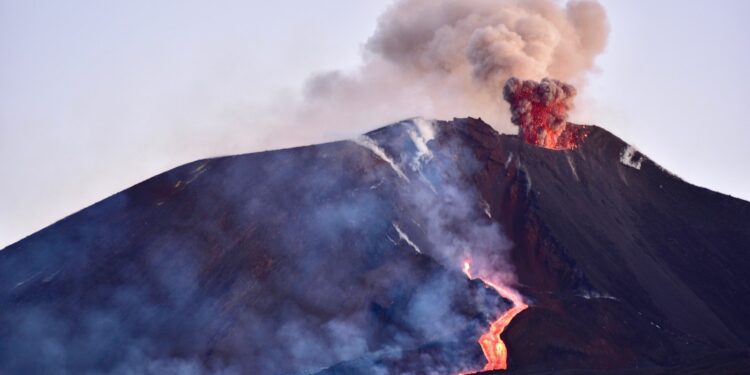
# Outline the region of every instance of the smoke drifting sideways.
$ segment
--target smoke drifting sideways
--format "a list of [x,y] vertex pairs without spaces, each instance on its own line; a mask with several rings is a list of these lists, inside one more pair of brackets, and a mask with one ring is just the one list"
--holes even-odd
[[285,142],[301,143],[331,138],[349,137],[362,132],[376,124],[390,123],[417,116],[428,118],[480,117],[502,132],[513,132],[506,107],[501,104],[503,85],[510,76],[539,80],[545,77],[553,77],[583,86],[587,74],[594,66],[595,59],[604,49],[610,31],[604,8],[596,0],[574,0],[563,4],[550,0],[398,0],[380,18],[375,32],[364,45],[362,65],[352,71],[335,70],[314,75],[305,85],[303,98],[297,103],[290,103],[287,97],[265,120],[276,129],[294,126],[294,131]]
[[519,126],[519,136],[527,143],[551,149],[567,149],[576,148],[579,144],[575,131],[568,131],[568,111],[572,108],[573,100],[577,92],[573,86],[560,81],[547,78],[543,79],[539,82],[529,80],[523,81],[513,77],[508,79],[504,87],[503,94],[504,99],[510,104],[513,123]]
[[215,374],[447,374],[482,368],[485,362],[476,339],[509,304],[492,289],[460,272],[463,260],[472,259],[477,276],[514,286],[514,270],[509,260],[511,245],[499,225],[484,212],[487,203],[472,181],[483,168],[472,147],[440,124],[416,119],[368,133],[366,138],[301,148],[200,161],[177,168],[101,202],[0,253],[0,373]]

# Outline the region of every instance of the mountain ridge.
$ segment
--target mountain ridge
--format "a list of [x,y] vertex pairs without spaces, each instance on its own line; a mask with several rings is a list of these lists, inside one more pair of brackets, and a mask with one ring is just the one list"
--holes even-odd
[[[708,367],[719,365],[711,353],[732,352],[738,367],[747,361],[750,280],[741,272],[748,266],[750,203],[683,182],[638,152],[626,153],[628,144],[600,127],[568,124],[586,130],[589,136],[575,150],[549,150],[525,144],[515,135],[502,135],[477,118],[429,122],[435,138],[424,137],[417,119],[407,120],[366,133],[392,162],[357,142],[341,141],[281,150],[197,160],[161,173],[82,210],[0,251],[0,334],[11,339],[0,345],[0,368],[9,371],[57,368],[72,372],[95,369],[112,374],[182,368],[203,372],[309,373],[329,367],[328,373],[360,373],[375,370],[451,373],[481,367],[481,354],[475,340],[481,330],[508,303],[476,281],[466,280],[452,259],[439,254],[444,243],[430,228],[436,204],[459,230],[452,239],[508,256],[520,289],[532,306],[515,318],[503,336],[509,347],[511,372],[577,369],[630,371],[634,368],[677,369],[699,355],[709,356]],[[52,342],[38,366],[23,342]],[[274,348],[246,342],[260,339],[279,344]],[[321,351],[310,348],[316,341],[335,348]],[[402,348],[397,356],[382,350],[390,345]],[[304,345],[295,342],[293,332],[302,332]],[[444,331],[434,332],[424,321],[440,326]],[[98,337],[101,330],[113,333],[114,338]],[[345,261],[351,269],[341,270],[336,261]],[[137,348],[123,353],[117,345]],[[93,359],[81,357],[88,349]]]

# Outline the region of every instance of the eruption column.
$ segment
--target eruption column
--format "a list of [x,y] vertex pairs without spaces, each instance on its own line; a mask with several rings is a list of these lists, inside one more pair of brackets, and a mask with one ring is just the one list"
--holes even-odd
[[528,80],[522,81],[514,77],[506,81],[503,92],[504,99],[510,104],[512,115],[511,121],[519,127],[519,135],[526,143],[551,149],[573,149],[579,146],[585,135],[580,133],[575,126],[571,127],[567,121],[569,111],[572,107],[573,99],[576,94],[576,89],[571,85],[555,80],[546,78],[538,82]]
[[[480,277],[476,277],[481,281],[494,289],[504,298],[511,300],[513,306],[492,323],[489,330],[479,338],[479,343],[487,360],[487,363],[482,371],[503,370],[507,369],[507,364],[508,352],[506,344],[501,339],[502,334],[514,317],[529,306],[524,302],[522,296],[516,291],[508,287],[488,281]],[[474,279],[471,273],[471,265],[469,261],[465,261],[463,265],[463,271],[469,279]]]

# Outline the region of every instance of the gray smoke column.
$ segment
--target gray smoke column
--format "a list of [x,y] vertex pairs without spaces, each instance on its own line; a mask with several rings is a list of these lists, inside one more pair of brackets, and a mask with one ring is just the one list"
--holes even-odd
[[539,146],[554,149],[564,149],[575,148],[578,143],[566,136],[568,112],[572,107],[574,98],[578,92],[573,86],[559,81],[546,78],[538,82],[529,80],[521,81],[514,77],[506,81],[503,92],[503,97],[510,105],[513,123],[519,126],[519,134],[525,142]]
[[[362,65],[353,71],[330,71],[316,75],[307,83],[304,96],[292,112],[293,119],[278,119],[287,124],[295,124],[295,136],[301,141],[320,140],[322,134],[337,137],[353,135],[373,126],[412,117],[441,118],[479,116],[502,131],[511,131],[507,111],[501,103],[503,85],[510,76],[538,80],[549,76],[571,82],[581,87],[596,58],[604,49],[608,34],[608,21],[603,7],[596,0],[574,0],[563,4],[550,0],[398,0],[380,17],[376,30],[364,46]],[[279,106],[289,112],[289,101]]]
[[417,75],[441,75],[464,80],[467,85],[499,92],[505,80],[511,76],[519,76],[530,79],[539,79],[549,75],[568,79],[577,77],[592,66],[594,57],[600,53],[605,44],[607,32],[605,12],[596,1],[573,1],[562,7],[549,0],[513,1],[491,0],[404,0],[397,3],[381,17],[378,29],[367,45],[368,50]]

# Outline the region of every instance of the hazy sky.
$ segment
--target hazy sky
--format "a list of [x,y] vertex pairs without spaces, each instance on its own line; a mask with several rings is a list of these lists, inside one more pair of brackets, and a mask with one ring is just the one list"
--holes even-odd
[[[0,157],[4,162],[0,192],[0,248],[80,209],[162,171],[199,158],[289,146],[282,132],[263,126],[270,115],[267,106],[285,102],[279,98],[295,98],[303,82],[314,73],[331,69],[353,69],[361,60],[361,49],[390,0],[244,1],[118,1],[0,1]],[[746,24],[750,1],[641,1],[603,0],[611,25],[609,44],[583,92],[571,121],[599,124],[619,136],[686,181],[750,200],[750,169],[743,164],[750,159],[750,121],[745,113],[750,61],[750,28]],[[330,139],[331,135],[321,134],[320,140]]]

